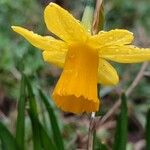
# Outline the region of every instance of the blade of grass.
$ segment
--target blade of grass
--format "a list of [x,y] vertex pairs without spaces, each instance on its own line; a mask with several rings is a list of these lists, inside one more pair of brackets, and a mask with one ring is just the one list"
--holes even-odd
[[113,147],[113,150],[126,150],[127,136],[127,131],[128,119],[127,106],[127,102],[126,102],[127,100],[125,94],[122,94],[121,99],[121,111],[118,117],[116,131],[115,135],[115,139]]
[[20,91],[20,97],[18,103],[18,114],[17,118],[16,131],[16,141],[18,145],[19,148],[23,150],[24,150],[24,145],[25,129],[25,78],[23,74],[22,77]]
[[42,143],[44,150],[50,150],[50,148],[53,150],[57,150],[56,146],[54,145],[51,139],[42,125],[38,120],[38,123],[40,128],[40,132]]
[[47,120],[46,116],[45,107],[42,101],[40,100],[39,102],[41,115],[42,116],[42,120],[41,120],[43,124],[43,126],[46,128],[44,129],[48,129],[47,124]]
[[38,116],[36,103],[34,93],[33,95],[33,91],[30,83],[28,79],[27,78],[26,76],[25,80],[26,78],[25,82],[26,81],[28,92],[29,104],[29,108],[28,112],[31,120],[32,125],[33,139],[34,150],[41,150],[42,148],[40,137],[40,130],[37,120]]
[[[51,139],[42,125],[39,120],[38,117],[37,107],[34,94],[33,95],[33,90],[31,85],[29,81],[27,80],[28,89],[29,95],[29,111],[28,109],[29,114],[32,124],[33,136],[34,140],[34,148],[36,150],[42,149],[43,148],[44,150],[48,150],[53,149],[51,150],[56,150],[56,148]],[[37,145],[35,145],[35,144],[39,144]]]
[[[30,111],[29,114],[30,118],[34,121],[31,122],[36,122],[38,126],[39,132],[41,143],[42,146],[44,150],[48,150],[52,149],[53,150],[57,150],[51,139],[42,125],[38,119],[39,118],[34,118],[34,117],[31,113]],[[35,132],[36,132],[36,131],[34,128]],[[34,126],[35,128],[35,123]]]
[[40,96],[44,103],[49,115],[51,125],[52,129],[54,142],[55,142],[58,150],[63,150],[65,149],[64,146],[63,140],[58,124],[56,117],[50,103],[48,98],[45,96],[41,90],[39,90]]
[[18,150],[18,147],[15,139],[8,129],[4,126],[6,125],[3,125],[0,121],[0,138],[4,149],[5,148],[7,150]]
[[150,109],[149,109],[147,114],[147,118],[146,129],[146,150],[150,150]]

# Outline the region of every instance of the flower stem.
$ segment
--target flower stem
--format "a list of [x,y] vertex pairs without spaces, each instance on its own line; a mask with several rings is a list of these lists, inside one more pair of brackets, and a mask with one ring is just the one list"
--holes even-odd
[[88,141],[87,150],[93,150],[93,137],[95,129],[95,114],[97,113],[93,112],[92,111],[91,115],[89,128],[88,137]]
[[[92,35],[97,34],[99,30],[102,30],[104,22],[103,16],[104,17],[102,2],[103,4],[103,0],[87,0],[85,9],[83,14],[82,21],[81,21],[83,25]],[[92,112],[91,115],[89,127],[88,137],[87,150],[93,150],[94,144],[93,146],[94,141],[94,137],[96,133],[95,131],[96,129],[96,121],[95,123],[96,117],[96,112]],[[100,86],[98,84],[98,96],[100,99],[99,90]]]

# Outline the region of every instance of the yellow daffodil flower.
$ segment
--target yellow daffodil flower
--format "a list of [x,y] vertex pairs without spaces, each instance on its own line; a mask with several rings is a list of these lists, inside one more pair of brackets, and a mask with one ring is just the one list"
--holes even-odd
[[136,63],[144,61],[150,60],[150,49],[145,49],[136,47],[132,45],[128,45],[133,41],[133,34],[127,30],[119,29],[113,30],[106,32],[102,31],[95,35],[90,35],[78,21],[74,17],[61,7],[54,3],[50,3],[46,8],[44,12],[44,17],[47,28],[54,34],[60,38],[56,39],[50,36],[41,36],[21,27],[16,26],[12,26],[13,30],[21,35],[29,41],[33,45],[38,48],[42,50],[44,60],[64,69],[57,84],[55,88],[52,96],[57,106],[63,110],[75,113],[89,112],[93,112],[98,111],[100,103],[97,94],[97,83],[105,85],[115,85],[118,83],[119,79],[116,71],[107,60],[109,60],[121,63]]

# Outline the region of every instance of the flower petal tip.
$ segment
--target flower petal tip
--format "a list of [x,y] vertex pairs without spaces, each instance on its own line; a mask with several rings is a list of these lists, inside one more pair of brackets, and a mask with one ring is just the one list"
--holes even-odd
[[60,6],[52,2],[51,2],[46,6],[45,10],[49,7],[58,7]]
[[51,2],[50,1],[49,6],[52,6],[57,5],[55,3]]
[[18,33],[22,30],[23,30],[23,28],[18,26],[11,26],[12,30]]
[[11,26],[12,30],[16,31],[15,30],[19,27],[15,26]]

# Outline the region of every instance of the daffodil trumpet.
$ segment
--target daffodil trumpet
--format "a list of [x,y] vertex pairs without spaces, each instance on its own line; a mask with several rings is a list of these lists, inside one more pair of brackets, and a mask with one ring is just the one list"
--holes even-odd
[[108,61],[112,61],[122,63],[137,63],[150,60],[150,48],[139,48],[132,45],[131,44],[133,40],[133,33],[123,29],[117,29],[106,32],[107,31],[101,31],[96,35],[92,35],[83,27],[81,23],[77,20],[67,11],[62,8],[54,3],[50,3],[45,9],[44,13],[44,17],[47,28],[54,34],[60,38],[56,39],[50,36],[41,36],[21,27],[17,26],[12,26],[13,30],[21,35],[26,39],[33,45],[38,48],[42,50],[42,54],[45,61],[49,63],[54,64],[63,69],[62,73],[54,90],[52,96],[57,106],[61,108],[62,110],[75,113],[77,114],[85,112],[94,112],[99,110],[100,102],[98,98],[97,91],[97,83],[104,85],[116,85],[119,80],[116,70],[114,68]]

